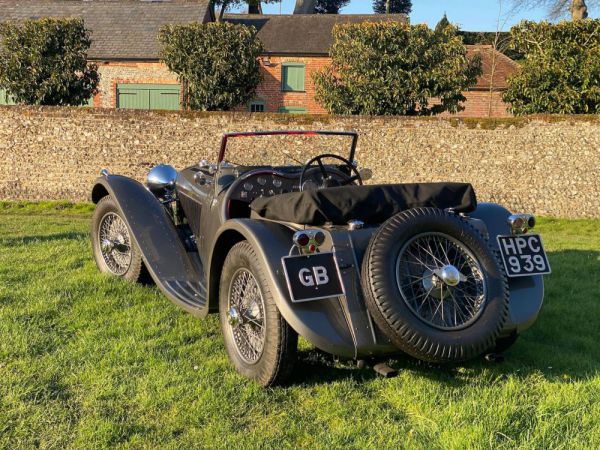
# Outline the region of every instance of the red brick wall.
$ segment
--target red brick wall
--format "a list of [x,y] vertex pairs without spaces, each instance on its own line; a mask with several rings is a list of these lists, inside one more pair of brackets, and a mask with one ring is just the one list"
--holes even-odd
[[503,92],[495,91],[491,93],[488,91],[467,91],[462,94],[468,99],[463,105],[466,109],[456,114],[444,114],[445,116],[458,117],[475,117],[479,118],[484,117],[497,117],[499,118],[512,116],[507,109],[509,105],[503,102],[502,97]]
[[[271,62],[266,64],[266,58],[261,58],[261,72],[263,76],[263,81],[257,89],[256,100],[266,101],[266,112],[278,112],[281,107],[296,106],[306,108],[308,114],[325,114],[326,112],[315,100],[315,89],[311,74],[321,69],[330,63],[330,59],[326,57],[290,57],[272,56],[267,59]],[[291,62],[304,63],[306,68],[305,77],[305,92],[282,92],[282,63]],[[241,106],[238,110],[246,110],[247,106]]]

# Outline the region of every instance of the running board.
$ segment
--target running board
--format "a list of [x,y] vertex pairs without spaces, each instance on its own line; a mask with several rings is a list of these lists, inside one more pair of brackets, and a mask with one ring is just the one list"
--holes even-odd
[[173,302],[187,311],[194,315],[201,315],[206,308],[207,300],[207,293],[205,285],[203,283],[184,280],[169,280],[162,283],[164,287],[162,290]]

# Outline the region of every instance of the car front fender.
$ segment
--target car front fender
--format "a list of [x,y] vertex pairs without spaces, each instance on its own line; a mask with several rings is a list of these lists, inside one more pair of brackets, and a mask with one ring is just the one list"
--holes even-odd
[[144,263],[156,284],[171,301],[197,317],[205,317],[208,311],[204,278],[199,260],[187,252],[174,226],[165,209],[155,196],[140,183],[130,178],[117,175],[109,175],[98,178],[92,190],[92,201],[97,204],[105,195],[110,195],[117,204],[123,219],[127,224],[134,240],[141,251]]

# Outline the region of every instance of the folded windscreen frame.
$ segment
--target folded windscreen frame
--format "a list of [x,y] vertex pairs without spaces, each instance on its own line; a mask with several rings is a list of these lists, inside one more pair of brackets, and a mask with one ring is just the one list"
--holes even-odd
[[265,219],[294,223],[304,225],[323,225],[329,223],[342,226],[352,220],[360,220],[368,224],[381,224],[393,216],[408,209],[420,207],[431,207],[451,210],[458,213],[468,213],[474,211],[477,207],[476,195],[472,185],[465,183],[418,183],[408,184],[337,187],[284,194],[269,198],[265,197],[256,199],[250,206],[253,211]]
[[[358,140],[358,134],[354,132],[310,131],[268,131],[233,133],[225,134],[222,140],[218,159],[219,163],[226,161],[238,165],[251,167],[264,166],[278,166],[303,163],[314,157],[323,154],[332,153],[344,157],[350,161],[354,161]],[[276,156],[285,154],[286,158],[278,158]]]

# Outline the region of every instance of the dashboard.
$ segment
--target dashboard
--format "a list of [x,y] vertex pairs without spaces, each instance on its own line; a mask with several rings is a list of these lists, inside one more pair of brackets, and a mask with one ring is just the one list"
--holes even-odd
[[230,187],[231,191],[230,196],[231,199],[249,203],[260,197],[268,197],[288,193],[300,191],[299,182],[300,174],[288,174],[272,170],[265,170],[263,171],[254,171],[243,175]]

